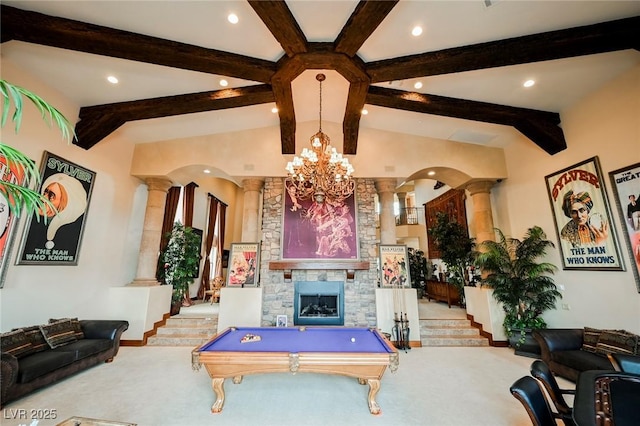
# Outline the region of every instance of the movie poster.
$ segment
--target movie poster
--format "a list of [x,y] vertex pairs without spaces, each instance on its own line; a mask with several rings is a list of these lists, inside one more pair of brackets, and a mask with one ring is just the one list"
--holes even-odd
[[[4,191],[0,191],[0,288],[3,288],[6,271],[8,265],[14,238],[15,238],[15,229],[17,225],[17,218],[10,210],[8,196]],[[10,167],[4,155],[0,155],[0,173],[3,182],[7,182],[16,185],[24,185],[25,178],[23,170],[14,166]]]
[[[86,216],[96,174],[89,170],[45,151],[41,168],[42,183],[40,191],[51,203],[56,209],[48,207],[45,211],[32,215],[24,234],[18,264],[37,265],[77,265]],[[46,214],[47,220],[43,220]]]
[[606,196],[606,190],[601,175],[598,157],[594,157],[545,177],[556,229],[564,269],[589,270],[623,270],[623,264],[621,259],[610,208]]

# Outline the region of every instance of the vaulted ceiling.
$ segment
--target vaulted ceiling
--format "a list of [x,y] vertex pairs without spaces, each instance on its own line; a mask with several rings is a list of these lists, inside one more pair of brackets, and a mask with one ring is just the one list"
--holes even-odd
[[[77,144],[87,150],[130,122],[229,110],[248,111],[247,107],[276,104],[283,154],[295,154],[296,125],[306,108],[318,109],[315,81],[307,78],[309,89],[302,103],[296,101],[295,84],[307,70],[333,70],[346,81],[346,100],[340,109],[345,153],[356,155],[363,108],[381,107],[389,111],[410,113],[418,128],[423,126],[418,116],[495,124],[517,130],[552,156],[567,147],[558,109],[537,108],[537,104],[567,106],[560,101],[548,102],[548,97],[566,97],[573,101],[625,69],[640,62],[640,2],[499,2],[489,7],[490,1],[447,2],[371,1],[261,1],[240,2],[72,2],[4,1],[1,7],[2,54],[72,96],[82,105],[76,126]],[[88,76],[100,57],[110,58],[114,72],[132,62],[154,65],[141,71],[149,88],[144,94],[132,87],[126,94],[97,96],[110,89]],[[527,75],[539,80],[547,103],[529,99],[514,79]],[[185,78],[208,82],[191,86],[178,79],[160,79],[152,85],[155,70],[165,78],[168,68],[188,72]],[[229,11],[236,11],[251,24],[240,33],[222,23]],[[412,24],[424,25],[427,41],[418,42],[408,39]],[[213,88],[213,76],[230,78],[231,88]],[[571,69],[584,69],[585,73],[544,80]],[[73,84],[82,86],[96,96],[74,92]],[[412,82],[424,80],[423,90],[413,89]],[[567,58],[584,58],[582,62],[570,63]],[[81,56],[66,56],[60,48]],[[443,85],[438,81],[449,77],[453,80]],[[191,91],[192,87],[205,87],[209,90]],[[485,87],[471,87],[470,80]],[[587,83],[570,82],[582,78]],[[462,93],[455,87],[470,89]],[[110,62],[101,61],[107,70]]]

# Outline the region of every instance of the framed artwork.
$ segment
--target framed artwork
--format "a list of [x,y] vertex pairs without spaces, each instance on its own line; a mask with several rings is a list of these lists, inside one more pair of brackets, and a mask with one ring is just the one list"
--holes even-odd
[[562,259],[563,270],[623,270],[623,265],[615,232],[615,227],[612,223],[612,217],[600,168],[598,157],[594,157],[545,177]]
[[[4,284],[5,276],[9,258],[15,237],[15,229],[17,225],[17,217],[11,211],[8,200],[4,192],[0,190],[0,289]],[[9,165],[4,155],[0,155],[0,172],[3,182],[7,182],[16,185],[25,186],[25,177],[22,169]]]
[[288,322],[287,315],[277,315],[276,324],[277,327],[287,327]]
[[259,243],[232,243],[230,248],[229,265],[227,275],[227,281],[226,285],[229,287],[256,287],[258,282],[259,262]]
[[410,273],[408,262],[408,251],[406,245],[379,245],[380,273],[380,281],[382,287],[411,287]]
[[[43,213],[33,215],[25,227],[18,264],[37,265],[77,265],[86,216],[96,175],[96,173],[46,151],[45,150],[41,167],[42,184],[39,191],[48,198],[57,210],[48,209]],[[47,216],[46,224],[43,219],[43,215]]]
[[337,260],[355,259],[359,258],[357,237],[356,208],[355,198],[353,194],[342,202],[336,202],[320,196],[307,200],[298,200],[285,190],[283,216],[282,249],[282,259],[314,259]]
[[637,289],[640,294],[640,162],[617,170],[609,172],[609,175],[615,196],[615,200],[621,220],[631,260]]

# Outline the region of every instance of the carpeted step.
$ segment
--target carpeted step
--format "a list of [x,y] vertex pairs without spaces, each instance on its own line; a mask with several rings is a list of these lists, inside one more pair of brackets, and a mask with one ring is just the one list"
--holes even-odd
[[471,322],[467,319],[419,319],[420,331],[420,337],[422,346],[457,346],[461,347],[468,346],[489,346],[488,339],[480,335],[479,330],[471,326]]
[[194,347],[205,343],[211,339],[217,333],[217,316],[204,318],[196,317],[181,317],[175,316],[168,319],[165,325],[157,329],[156,335],[152,336],[147,339],[147,345],[152,346],[190,346]]

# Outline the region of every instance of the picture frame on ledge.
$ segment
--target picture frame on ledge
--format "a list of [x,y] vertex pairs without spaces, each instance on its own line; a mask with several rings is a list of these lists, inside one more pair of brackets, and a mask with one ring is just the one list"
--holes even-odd
[[276,320],[276,327],[287,327],[288,325],[288,320],[287,315],[277,315]]
[[545,178],[564,270],[597,270],[620,271],[624,270],[623,261],[620,255],[618,242],[599,162],[596,156],[546,176]]
[[226,283],[227,287],[255,287],[258,285],[260,256],[260,243],[253,243],[247,242],[245,243],[232,243],[230,248],[227,277]]
[[631,165],[609,172],[610,179],[615,197],[615,203],[619,213],[626,242],[630,257],[637,290],[640,294],[640,163],[636,163]]
[[380,283],[383,288],[411,287],[410,272],[408,262],[408,250],[406,245],[381,245],[379,247]]

